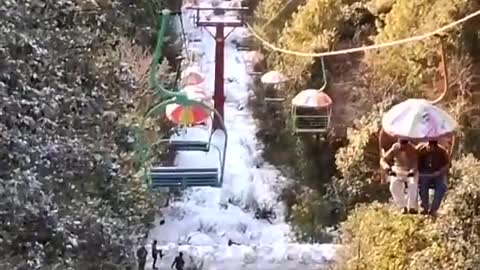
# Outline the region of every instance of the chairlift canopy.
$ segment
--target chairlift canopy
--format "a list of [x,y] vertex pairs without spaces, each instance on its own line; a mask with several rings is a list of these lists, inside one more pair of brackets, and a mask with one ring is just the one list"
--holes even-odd
[[285,76],[285,75],[278,71],[270,71],[266,73],[261,77],[261,82],[265,84],[276,84],[283,83],[287,81],[288,81],[288,77]]
[[297,107],[316,108],[322,108],[330,106],[333,102],[331,98],[326,94],[316,89],[308,89],[302,91],[295,96],[292,101],[292,105]]
[[392,107],[388,112],[383,115],[382,124],[384,130],[391,135],[408,139],[420,139],[424,140],[433,139],[437,139],[443,136],[449,135],[456,129],[457,123],[447,112],[424,99],[409,99]]
[[264,57],[263,54],[257,51],[248,51],[250,52],[246,53],[244,57],[245,61],[250,62],[254,64],[256,64],[262,61],[263,61]]
[[[186,125],[193,124],[199,124],[204,122],[210,117],[210,113],[207,109],[203,107],[198,105],[184,106],[177,104],[170,104],[166,106],[166,117],[173,122],[177,124],[182,124]],[[192,86],[190,91],[185,91],[189,99],[196,100],[202,102],[208,102],[209,98],[207,94],[203,91],[199,91],[198,88],[195,91]]]

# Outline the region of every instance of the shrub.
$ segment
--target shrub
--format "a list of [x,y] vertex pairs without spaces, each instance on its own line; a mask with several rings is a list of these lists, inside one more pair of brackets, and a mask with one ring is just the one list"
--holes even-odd
[[480,161],[469,155],[453,162],[448,192],[442,207],[440,216],[435,220],[427,219],[422,216],[402,215],[385,205],[375,203],[368,206],[364,205],[356,209],[342,226],[342,232],[341,241],[348,246],[341,252],[341,260],[336,269],[410,269],[445,269],[449,270],[460,269],[477,269],[480,265],[480,261],[477,255],[480,250],[480,225],[479,221],[480,203],[480,185],[478,181],[480,174]]
[[[307,1],[305,5],[299,7],[297,12],[292,15],[292,19],[287,23],[281,34],[277,44],[279,47],[297,51],[314,52],[325,51],[332,47],[335,41],[336,30],[335,29],[341,17],[341,3],[333,0],[316,0],[314,1]],[[310,72],[309,68],[314,64],[315,59],[310,57],[300,57],[293,55],[273,54],[274,58],[270,59],[275,68],[281,70],[292,79],[292,83],[299,83],[296,87],[302,86],[310,76]]]
[[[437,54],[431,52],[439,47],[438,40],[431,38],[418,42],[410,43],[405,45],[386,48],[379,51],[372,52],[367,54],[367,60],[376,75],[377,80],[383,81],[387,83],[392,80],[397,79],[400,83],[405,85],[409,91],[419,90],[425,84],[431,84],[433,76],[437,70],[440,59]],[[383,43],[429,32],[447,24],[452,22],[470,11],[469,4],[474,1],[436,0],[424,0],[418,1],[398,0],[392,7],[391,11],[387,14],[384,21],[385,25],[379,32],[375,39],[375,43]],[[458,51],[460,43],[459,40],[460,36],[457,30],[453,30],[449,32],[447,47]]]
[[375,200],[384,201],[388,196],[388,191],[385,186],[379,184],[380,176],[378,173],[380,155],[379,154],[378,134],[383,111],[391,105],[393,100],[387,100],[382,103],[376,105],[370,113],[364,116],[354,123],[354,127],[348,129],[347,136],[349,142],[347,146],[340,148],[336,155],[336,165],[339,172],[339,177],[333,180],[340,196],[343,199],[347,209],[351,209],[358,203],[371,202]]
[[0,168],[0,264],[2,269],[122,269],[136,259],[132,253],[138,238],[145,235],[156,211],[156,197],[149,192],[132,165],[132,128],[119,120],[136,109],[131,98],[137,94],[140,78],[133,73],[130,66],[136,63],[122,63],[122,57],[112,52],[121,41],[119,37],[133,38],[131,31],[146,34],[144,21],[132,22],[131,8],[120,2],[103,1],[99,7],[85,12],[84,1],[36,1],[31,2],[8,0],[0,4],[0,38],[2,42],[0,61],[4,71],[0,75]]

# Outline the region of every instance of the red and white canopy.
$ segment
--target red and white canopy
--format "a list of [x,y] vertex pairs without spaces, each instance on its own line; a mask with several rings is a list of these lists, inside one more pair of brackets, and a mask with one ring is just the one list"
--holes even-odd
[[[208,109],[198,105],[185,106],[177,104],[170,104],[166,106],[166,115],[168,119],[177,124],[183,124],[187,125],[192,124],[199,124],[204,122],[210,117],[211,113]],[[202,88],[197,85],[190,85],[181,90],[186,93],[188,98],[194,100],[202,102],[212,107],[212,100]]]

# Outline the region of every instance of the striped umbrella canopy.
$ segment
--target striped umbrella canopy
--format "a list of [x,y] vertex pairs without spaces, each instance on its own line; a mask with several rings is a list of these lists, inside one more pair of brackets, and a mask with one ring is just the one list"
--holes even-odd
[[266,73],[261,77],[261,82],[265,84],[277,84],[282,83],[287,81],[288,79],[285,75],[280,72],[276,71],[270,71]]
[[183,71],[182,81],[183,85],[195,85],[203,83],[205,81],[205,77],[203,73],[200,71],[198,67],[192,66],[187,68]]
[[292,100],[292,105],[300,107],[319,108],[327,107],[331,105],[333,102],[331,98],[326,94],[316,89],[306,89],[297,94]]
[[260,62],[263,61],[264,57],[260,52],[254,51],[248,51],[250,52],[246,53],[244,57],[245,61],[250,62],[255,64]]
[[[169,120],[177,124],[189,125],[192,124],[199,124],[205,122],[210,116],[211,112],[207,109],[201,106],[197,105],[193,105],[185,106],[177,104],[170,104],[166,106],[166,115]],[[199,101],[211,106],[211,100],[204,90],[199,87],[192,85],[193,86],[188,86],[181,90],[186,93],[189,99]]]
[[409,99],[392,107],[388,112],[383,115],[382,124],[384,130],[391,135],[407,139],[418,139],[422,140],[437,139],[443,136],[450,135],[456,129],[457,123],[448,113],[424,99]]

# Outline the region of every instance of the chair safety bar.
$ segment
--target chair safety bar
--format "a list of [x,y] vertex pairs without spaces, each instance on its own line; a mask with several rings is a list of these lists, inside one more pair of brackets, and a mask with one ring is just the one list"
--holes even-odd
[[210,146],[213,134],[212,132],[213,128],[213,125],[210,125],[208,131],[209,136],[208,141],[188,140],[178,140],[168,139],[160,140],[159,143],[163,143],[168,142],[171,150],[178,151],[198,151],[207,152],[210,150]]
[[169,147],[171,150],[178,151],[197,151],[208,152],[210,148],[210,144],[208,142],[202,141],[193,141],[173,140],[169,140]]

